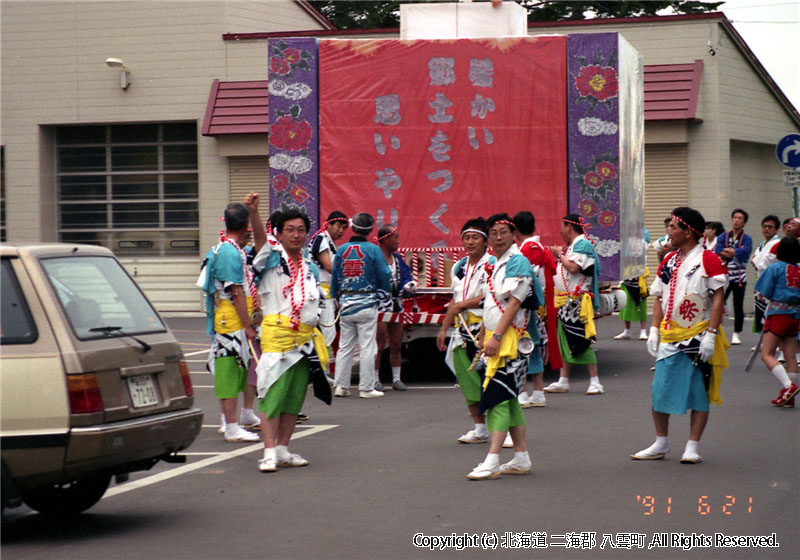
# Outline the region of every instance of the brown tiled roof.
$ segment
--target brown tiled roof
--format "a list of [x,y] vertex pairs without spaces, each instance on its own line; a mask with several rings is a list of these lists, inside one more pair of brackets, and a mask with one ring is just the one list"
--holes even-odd
[[696,110],[703,65],[702,60],[697,60],[693,63],[662,65],[644,65],[644,112],[646,121],[679,120],[702,120],[696,118]]
[[268,84],[266,80],[259,81],[225,82],[213,81],[202,129],[202,135],[213,136],[231,134],[266,134],[268,130]]

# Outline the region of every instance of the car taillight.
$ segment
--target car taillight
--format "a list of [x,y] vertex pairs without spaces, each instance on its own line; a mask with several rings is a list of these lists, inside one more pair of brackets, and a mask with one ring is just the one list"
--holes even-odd
[[71,413],[75,414],[99,412],[103,411],[103,406],[101,393],[95,374],[85,374],[83,375],[71,375],[67,376],[69,397]]
[[180,371],[185,391],[186,396],[193,396],[193,387],[187,363],[184,361],[180,361],[179,366]]

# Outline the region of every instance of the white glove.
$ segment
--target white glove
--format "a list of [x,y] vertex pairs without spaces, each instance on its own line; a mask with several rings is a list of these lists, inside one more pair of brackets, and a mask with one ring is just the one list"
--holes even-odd
[[714,353],[716,334],[708,331],[707,330],[700,344],[699,351],[699,357],[703,362],[707,362]]
[[647,341],[647,349],[650,355],[656,358],[658,354],[659,344],[659,328],[654,326],[650,327],[649,335]]

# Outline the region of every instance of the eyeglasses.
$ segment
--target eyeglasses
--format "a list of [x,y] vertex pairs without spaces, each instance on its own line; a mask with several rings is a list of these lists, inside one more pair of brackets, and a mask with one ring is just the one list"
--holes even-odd
[[510,229],[505,228],[497,230],[493,229],[489,230],[488,235],[492,237],[504,237],[509,235],[512,233]]

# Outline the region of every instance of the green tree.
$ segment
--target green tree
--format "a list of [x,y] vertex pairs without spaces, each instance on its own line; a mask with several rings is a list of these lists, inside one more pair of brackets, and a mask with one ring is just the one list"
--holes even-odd
[[[658,0],[640,1],[558,0],[517,0],[528,11],[528,22],[542,21],[580,20],[590,18],[610,18],[648,16],[654,16],[660,11],[671,8],[674,13],[681,14],[701,13],[715,10],[724,2],[708,2],[692,0],[682,0],[666,1]],[[429,3],[453,1],[454,0],[407,0],[402,2],[395,0],[361,1],[341,0],[311,0],[310,2],[339,29],[356,29],[393,28],[399,26],[400,3]]]

